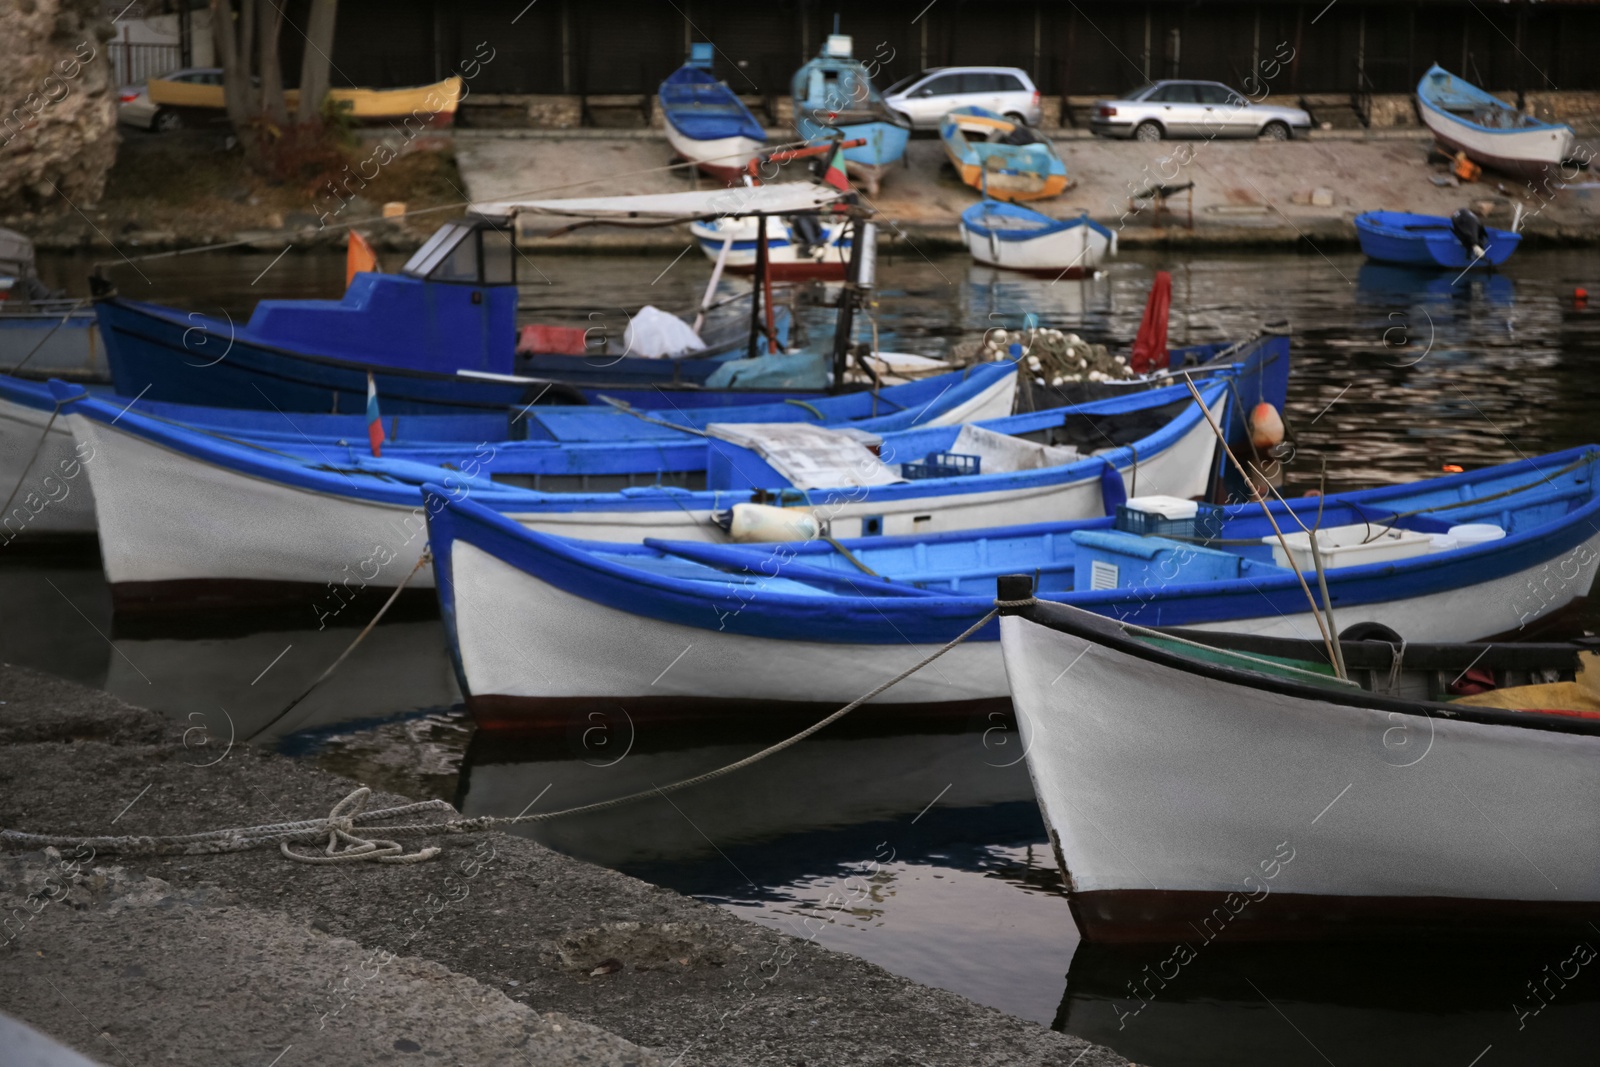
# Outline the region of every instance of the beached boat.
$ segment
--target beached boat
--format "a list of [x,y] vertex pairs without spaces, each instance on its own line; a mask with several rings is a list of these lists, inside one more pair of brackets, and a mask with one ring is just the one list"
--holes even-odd
[[[814,279],[837,280],[844,279],[850,255],[851,243],[848,223],[815,215],[768,219],[767,258],[769,274],[776,280]],[[728,246],[725,262],[727,270],[743,274],[752,273],[757,267],[759,228],[756,220],[745,218],[728,218],[698,221],[690,225],[690,230],[703,252],[714,261],[722,257],[724,245]]]
[[[630,354],[626,337],[614,339],[606,350],[588,346],[589,329],[568,328],[575,343],[560,351],[516,349],[517,257],[513,252],[511,226],[522,232],[544,220],[562,228],[605,221],[697,219],[749,213],[794,214],[835,202],[840,191],[808,183],[785,183],[746,188],[632,197],[480,203],[465,220],[445,224],[396,274],[357,273],[341,300],[264,300],[244,324],[106,294],[96,304],[117,391],[169,402],[304,411],[359,413],[366,408],[368,374],[373,375],[386,413],[467,412],[544,402],[582,403],[606,392],[641,407],[678,408],[753,403],[828,392],[832,361],[826,352],[780,353],[770,362],[748,363],[750,329],[736,307],[708,317],[701,330],[701,349],[655,358]],[[780,339],[785,320],[775,313],[770,324]]]
[[[1014,572],[1035,575],[1037,595],[1131,622],[1298,637],[1319,632],[1298,578],[1273,552],[1275,535],[1255,502],[1196,515],[1209,544],[1127,532],[1149,520],[1149,513],[1027,527],[990,528],[939,535],[760,545],[708,545],[650,540],[639,546],[582,544],[529,531],[471,499],[439,500],[428,507],[442,610],[473,711],[484,726],[548,727],[593,702],[617,701],[633,716],[712,717],[741,709],[825,711],[858,697],[976,623],[991,609],[996,577]],[[1326,546],[1328,594],[1344,631],[1391,633],[1411,642],[1476,639],[1544,622],[1587,594],[1600,557],[1595,469],[1600,449],[1589,448],[1420,483],[1271,505],[1277,522],[1298,533],[1294,520],[1367,530],[1374,542],[1353,551]],[[876,699],[906,712],[967,714],[1008,694],[996,628],[992,625]],[[1492,522],[1510,535],[1465,545],[1449,529]],[[627,646],[629,657],[595,657],[598,635]],[[1566,579],[1547,589],[1536,583],[1567,563]],[[520,656],[528,648],[541,650],[537,671]]]
[[960,226],[962,237],[976,262],[1000,268],[1059,277],[1074,278],[1092,274],[1104,259],[1117,253],[1117,233],[1088,218],[1087,211],[1071,219],[1056,219],[1028,209],[987,199],[962,211]]
[[1572,157],[1576,134],[1569,126],[1541,122],[1435,64],[1421,77],[1416,90],[1420,115],[1437,140],[1449,149],[1461,152],[1480,164],[1527,179],[1538,180]]
[[980,107],[966,106],[953,109],[940,120],[939,134],[950,162],[965,183],[984,192],[985,197],[1005,201],[1042,199],[1057,196],[1068,186],[1067,169],[1049,141],[1030,128]]
[[[332,447],[275,439],[270,445],[194,430],[101,401],[61,383],[53,383],[75,435],[97,453],[87,469],[95,489],[102,557],[114,602],[125,608],[215,602],[306,604],[348,588],[393,587],[412,570],[425,542],[422,484],[442,483],[535,529],[584,539],[638,543],[649,536],[716,543],[731,540],[728,524],[772,519],[775,504],[806,505],[806,511],[777,511],[782,520],[828,521],[835,536],[932,532],[1103,513],[1128,480],[1140,489],[1190,497],[1206,493],[1215,465],[1212,433],[1186,389],[1178,388],[959,427],[917,428],[867,437],[801,423],[717,425],[706,438],[613,445],[529,441],[373,457],[363,440]],[[1011,457],[981,473],[950,474],[937,456],[977,436]],[[1215,382],[1201,388],[1215,419],[1227,409],[1227,385]],[[432,583],[426,568],[412,582],[420,589]],[[783,528],[775,536],[804,536]]]
[[[462,99],[463,81],[458,75],[427,85],[385,89],[353,88],[333,88],[328,91],[328,100],[348,118],[360,122],[386,122],[392,120],[422,120],[428,126],[450,125]],[[214,71],[215,78],[172,80],[157,77],[147,80],[147,92],[152,103],[167,108],[198,111],[220,111],[226,109],[225,90],[219,69]],[[285,105],[292,111],[298,107],[299,89],[289,89],[284,91]]]
[[[1480,233],[1464,234],[1450,217],[1386,211],[1371,211],[1356,216],[1354,223],[1362,251],[1369,259],[1392,264],[1461,270],[1500,266],[1516,250],[1521,238],[1520,233],[1476,225]],[[1482,238],[1481,254],[1475,254],[1473,241]]]
[[848,35],[832,34],[826,40],[820,54],[799,68],[791,83],[795,126],[802,140],[813,141],[831,138],[837,130],[846,140],[865,139],[865,144],[844,150],[848,172],[864,185],[869,195],[876,195],[883,178],[891,167],[903,159],[911,128],[885,104],[865,65],[852,57],[853,43]]
[[[1378,640],[1341,643],[1349,681],[1335,676],[1322,642],[1147,629],[1029,596],[1028,578],[1001,579],[1001,645],[1030,773],[1080,931],[1088,941],[1187,942],[1193,949],[1211,940],[1402,937],[1571,927],[1588,935],[1600,914],[1600,840],[1590,831],[1600,798],[1594,768],[1600,757],[1600,660],[1593,641],[1570,644],[1433,644]],[[1480,611],[1495,601],[1480,596],[1457,610]]]
[[660,84],[658,92],[668,141],[676,154],[705,172],[733,184],[745,174],[748,165],[765,143],[765,134],[758,122],[726,83],[712,75],[713,47],[708,43],[691,43],[689,60]]

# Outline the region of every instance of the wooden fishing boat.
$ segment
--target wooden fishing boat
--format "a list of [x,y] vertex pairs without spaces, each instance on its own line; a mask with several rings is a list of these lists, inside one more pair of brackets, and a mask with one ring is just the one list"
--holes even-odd
[[[604,393],[643,407],[680,408],[755,403],[856,388],[828,384],[833,362],[825,352],[779,353],[770,363],[751,359],[747,321],[735,308],[708,314],[701,328],[703,349],[673,358],[630,356],[624,337],[604,349],[585,347],[585,330],[575,328],[577,350],[516,352],[517,263],[510,230],[527,231],[543,221],[563,229],[606,222],[671,222],[745,214],[783,215],[815,210],[841,197],[836,189],[798,182],[743,188],[646,196],[484,203],[464,220],[447,223],[395,274],[357,273],[341,300],[262,300],[244,324],[104,294],[96,306],[118,392],[171,402],[310,412],[364,412],[368,377],[373,375],[384,411],[398,414],[477,411],[542,402],[582,403]],[[764,326],[780,341],[787,319],[775,312]]]
[[813,141],[831,138],[836,131],[847,140],[863,139],[865,143],[845,150],[847,170],[866,187],[868,194],[876,195],[882,180],[892,166],[903,159],[911,128],[886,105],[864,64],[854,59],[852,39],[847,35],[833,34],[827,38],[820,54],[797,70],[791,83],[795,126],[802,140]]
[[980,107],[966,106],[953,109],[940,122],[939,133],[947,155],[962,181],[990,197],[1004,201],[1043,199],[1059,195],[1068,185],[1065,165],[1047,139],[1025,126]]
[[1056,219],[1029,209],[987,199],[962,211],[960,228],[963,239],[976,262],[1005,269],[1057,277],[1074,278],[1092,274],[1105,258],[1116,254],[1117,236],[1114,231],[1088,218],[1087,211],[1072,219]]
[[1531,180],[1540,179],[1572,156],[1576,136],[1569,126],[1541,122],[1435,64],[1423,75],[1416,89],[1420,115],[1437,140],[1448,149],[1461,152],[1482,165]]
[[[422,484],[444,483],[532,528],[586,539],[635,543],[652,536],[722,543],[742,517],[801,517],[770,505],[810,502],[813,523],[825,517],[837,536],[976,528],[1006,522],[1105,514],[1107,497],[1136,472],[1139,489],[1192,497],[1205,493],[1213,471],[1214,439],[1187,390],[1178,388],[959,427],[916,428],[877,435],[877,456],[856,431],[832,431],[802,423],[720,425],[688,442],[570,443],[530,441],[372,455],[361,441],[333,446],[202,432],[108,404],[62,383],[52,383],[75,436],[95,450],[96,462],[87,467],[95,491],[103,562],[114,601],[123,608],[191,605],[197,597],[235,603],[306,603],[326,586],[393,587],[411,570],[425,543]],[[948,451],[960,435],[983,433],[1046,466],[958,475],[927,467],[926,456]],[[1227,408],[1227,386],[1209,383],[1202,390],[1215,418]],[[916,478],[888,466],[903,459],[941,476]],[[1048,441],[1081,441],[1078,448],[1050,447]],[[426,589],[432,576],[424,571],[412,583]],[[1087,456],[1109,438],[1117,447]]]
[[[462,97],[463,81],[458,75],[436,83],[419,86],[385,89],[355,88],[335,88],[328,91],[328,100],[353,121],[372,123],[411,119],[432,126],[451,124]],[[217,80],[150,78],[146,85],[151,103],[168,108],[199,111],[220,111],[226,108],[225,89],[220,79],[222,71],[216,70]],[[289,88],[284,94],[286,106],[292,111],[298,106],[299,90]]]
[[[802,223],[793,217],[769,219],[767,259],[769,273],[776,280],[820,279],[837,281],[845,277],[851,246],[849,226],[844,222],[811,215],[812,222]],[[692,222],[689,229],[703,251],[713,262],[723,257],[723,248],[727,246],[725,264],[728,271],[744,274],[755,272],[758,260],[758,222],[747,218],[725,218]]]
[[705,172],[734,185],[745,173],[749,162],[761,151],[766,139],[761,126],[728,85],[711,73],[713,50],[709,43],[693,43],[689,60],[660,84],[658,92],[664,118],[666,138],[676,154]]
[[[481,725],[525,729],[558,723],[585,707],[621,704],[635,717],[714,717],[745,709],[824,711],[856,698],[978,622],[990,610],[995,579],[1009,572],[1035,575],[1036,595],[1129,622],[1292,637],[1318,631],[1295,572],[1273,560],[1271,526],[1254,503],[1223,508],[1202,522],[1209,544],[1127,532],[1130,516],[918,536],[863,538],[778,545],[677,543],[651,538],[641,545],[583,544],[530,531],[474,500],[439,497],[427,507],[442,609],[471,707]],[[1595,476],[1600,449],[1588,448],[1431,481],[1271,505],[1278,523],[1360,524],[1380,539],[1393,529],[1418,552],[1406,558],[1352,565],[1334,553],[1325,579],[1345,631],[1398,633],[1410,642],[1478,639],[1545,620],[1587,595],[1600,557]],[[967,714],[1007,697],[998,628],[991,626],[875,699],[882,705],[918,714]],[[1446,530],[1494,521],[1515,532],[1496,541],[1452,545]],[[630,648],[629,657],[594,657],[592,649],[601,634]],[[1568,561],[1570,578],[1547,590],[1535,583]],[[518,655],[525,648],[541,649],[537,671]]]
[[[1444,930],[1525,932],[1542,926],[1585,930],[1600,917],[1600,843],[1590,831],[1600,798],[1593,769],[1600,756],[1600,657],[1594,644],[1424,644],[1393,641],[1345,641],[1340,647],[1351,681],[1334,676],[1323,642],[1147,629],[1031,597],[1031,581],[1020,577],[1000,580],[1001,646],[1030,772],[1079,928],[1086,940],[1166,942],[1430,935]],[[1482,610],[1495,602],[1482,597],[1457,610]]]
[[1496,267],[1505,262],[1520,244],[1521,234],[1512,231],[1483,227],[1486,238],[1482,255],[1475,255],[1470,244],[1462,239],[1452,227],[1452,218],[1402,212],[1372,211],[1355,216],[1354,223],[1363,253],[1373,260],[1400,265],[1445,268],[1457,270]]

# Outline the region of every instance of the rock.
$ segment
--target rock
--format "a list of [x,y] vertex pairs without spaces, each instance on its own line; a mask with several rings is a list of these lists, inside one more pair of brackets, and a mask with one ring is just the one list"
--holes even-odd
[[1334,195],[1332,189],[1322,188],[1317,188],[1311,192],[1310,203],[1313,206],[1324,207],[1329,207],[1333,205],[1334,201]]

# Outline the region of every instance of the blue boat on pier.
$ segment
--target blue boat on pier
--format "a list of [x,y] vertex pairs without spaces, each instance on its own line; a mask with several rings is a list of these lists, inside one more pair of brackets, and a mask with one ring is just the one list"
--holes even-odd
[[832,137],[836,130],[845,140],[864,139],[866,144],[844,150],[848,172],[861,181],[870,195],[875,195],[888,168],[903,158],[910,134],[910,126],[889,108],[873,84],[866,65],[853,58],[851,37],[835,33],[827,38],[820,55],[803,65],[794,76],[792,86],[795,126],[801,138],[811,141]]

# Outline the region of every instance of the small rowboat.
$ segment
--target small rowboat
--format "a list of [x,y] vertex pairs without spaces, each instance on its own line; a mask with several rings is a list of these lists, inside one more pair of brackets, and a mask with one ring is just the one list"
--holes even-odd
[[1475,256],[1471,247],[1459,237],[1448,217],[1386,211],[1373,211],[1358,215],[1354,221],[1362,251],[1368,258],[1376,261],[1411,266],[1435,267],[1459,270],[1495,267],[1505,262],[1520,244],[1521,234],[1512,231],[1483,227],[1488,242],[1482,246],[1484,255]]
[[690,60],[664,80],[658,89],[668,142],[678,156],[696,165],[699,169],[730,184],[738,180],[765,143],[765,132],[730,87],[711,73],[712,45],[698,42],[691,45]]
[[1006,201],[1042,199],[1059,195],[1068,185],[1065,166],[1048,141],[1027,127],[980,107],[967,106],[954,109],[941,120],[939,131],[947,154],[964,183],[985,192],[986,196]]
[[[1131,622],[1298,637],[1317,628],[1293,570],[1272,563],[1272,529],[1255,503],[1224,508],[1209,528],[1220,548],[1128,533],[1109,518],[906,537],[872,537],[778,545],[685,543],[651,539],[640,545],[581,543],[527,531],[478,502],[458,498],[427,507],[446,620],[474,713],[484,725],[528,727],[558,721],[587,702],[620,702],[634,716],[715,717],[743,708],[815,712],[853,699],[984,618],[998,575],[1036,574],[1040,596]],[[1472,640],[1547,618],[1588,591],[1600,558],[1600,538],[1591,525],[1600,511],[1594,476],[1600,451],[1591,447],[1448,478],[1272,505],[1277,521],[1294,530],[1294,521],[1366,524],[1376,533],[1402,524],[1417,555],[1395,561],[1328,567],[1327,582],[1340,627],[1398,631],[1411,640]],[[997,627],[989,627],[876,699],[877,703],[923,714],[967,714],[1008,694]],[[1426,532],[1495,520],[1516,532],[1496,541],[1454,547]],[[592,655],[599,634],[631,651],[627,658]],[[1547,591],[1536,584],[1567,560],[1569,580]],[[529,647],[541,650],[537,672],[519,657]]]
[[[328,90],[328,100],[348,118],[362,122],[416,119],[429,126],[450,125],[462,98],[463,80],[458,75],[433,84],[390,89],[338,88]],[[189,110],[223,110],[226,106],[224,86],[220,82],[178,81],[152,77],[146,84],[151,103],[171,108]],[[299,90],[289,88],[284,94],[286,106],[292,111],[298,104]]]
[[1030,209],[986,199],[962,212],[960,227],[963,239],[977,263],[1013,270],[1072,278],[1090,275],[1103,260],[1117,251],[1117,235],[1112,230],[1089,219],[1086,213],[1072,219],[1055,219]]
[[1421,117],[1440,143],[1482,164],[1523,178],[1538,179],[1571,157],[1575,142],[1575,132],[1568,126],[1541,122],[1435,64],[1423,76],[1416,89]]
[[[774,280],[816,279],[839,280],[844,278],[851,247],[848,223],[812,216],[814,223],[797,222],[795,217],[768,219],[768,268]],[[732,240],[725,262],[725,269],[740,274],[752,273],[756,268],[759,221],[752,218],[729,217],[690,223],[690,231],[708,258],[718,261],[725,243]]]
[[1147,629],[1031,597],[1028,577],[1001,578],[1000,641],[1030,773],[1078,927],[1086,940],[1202,944],[1212,941],[1435,935],[1449,929],[1482,933],[1574,928],[1588,937],[1600,915],[1600,839],[1592,831],[1600,794],[1594,769],[1600,759],[1600,658],[1593,644],[1408,644],[1397,641],[1345,641],[1341,650],[1352,682],[1334,677],[1322,642]]

